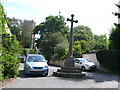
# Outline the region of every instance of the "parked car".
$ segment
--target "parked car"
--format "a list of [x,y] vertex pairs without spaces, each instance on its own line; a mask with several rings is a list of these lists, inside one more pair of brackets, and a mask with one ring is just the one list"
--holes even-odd
[[75,63],[75,67],[84,71],[85,70],[96,70],[96,65],[92,62],[91,61],[84,58],[76,58],[74,59],[73,59]]
[[21,63],[24,63],[25,61],[25,56],[19,56],[19,61],[20,59]]
[[47,62],[44,56],[43,55],[33,54],[28,54],[27,58],[26,59],[24,64],[24,68],[25,74],[34,74],[47,76],[48,74],[49,69],[48,66]]

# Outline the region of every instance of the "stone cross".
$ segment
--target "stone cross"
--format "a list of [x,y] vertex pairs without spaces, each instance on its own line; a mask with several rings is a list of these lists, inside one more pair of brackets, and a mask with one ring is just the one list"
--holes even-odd
[[66,18],[68,19],[66,20],[71,22],[71,29],[70,33],[69,46],[68,58],[73,58],[73,50],[72,52],[73,44],[73,38],[74,40],[73,35],[73,22],[78,23],[78,20],[73,20],[74,15],[72,13],[71,18],[72,19]]
[[78,23],[78,20],[73,20],[74,15],[72,13],[71,18],[72,19],[67,18],[67,21],[70,21],[71,23],[70,38],[69,39],[69,49],[67,61],[66,59],[64,65],[66,67],[74,67],[74,63],[72,59],[73,59],[73,50],[72,52],[73,46],[73,25],[74,21],[76,23]]

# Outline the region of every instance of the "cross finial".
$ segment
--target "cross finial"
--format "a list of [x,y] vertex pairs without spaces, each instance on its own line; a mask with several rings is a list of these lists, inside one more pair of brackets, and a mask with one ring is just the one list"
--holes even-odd
[[74,23],[78,23],[78,20],[73,20],[74,14],[71,14],[71,19],[67,18],[67,21],[71,21],[71,23],[76,22]]

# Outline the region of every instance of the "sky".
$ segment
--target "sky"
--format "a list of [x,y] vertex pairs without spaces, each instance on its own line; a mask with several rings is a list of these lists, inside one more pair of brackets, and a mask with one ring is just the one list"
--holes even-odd
[[[70,18],[71,18],[71,14],[74,14],[74,20],[78,20],[78,24],[74,23],[74,27],[80,25],[88,26],[92,30],[93,34],[102,35],[100,34],[105,34],[109,35],[109,31],[110,32],[112,27],[114,27],[114,23],[116,23],[118,22],[117,17],[116,17],[111,13],[114,12],[118,12],[118,10],[117,6],[114,5],[117,4],[119,0],[3,0],[2,3],[2,4],[4,7],[4,9],[8,17],[14,17],[18,19],[27,20],[34,20],[36,23],[36,25],[40,24],[41,22],[45,21],[45,18],[50,15],[56,16],[60,14],[58,13],[61,12],[61,15],[65,17],[65,19]],[[70,28],[70,22],[67,22],[66,20],[67,26],[68,24]]]

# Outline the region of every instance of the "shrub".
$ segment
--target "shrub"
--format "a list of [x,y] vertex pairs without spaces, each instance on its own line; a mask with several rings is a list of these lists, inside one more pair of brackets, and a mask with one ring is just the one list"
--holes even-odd
[[15,36],[11,35],[6,33],[7,34],[3,34],[2,37],[2,57],[1,55],[2,61],[2,71],[3,79],[16,77],[18,74],[19,65],[20,61],[18,59],[19,49],[19,45],[18,41],[17,41]]
[[34,49],[26,48],[20,48],[20,54],[27,57],[28,54],[35,54],[35,50]]
[[118,71],[120,68],[119,66],[120,62],[120,50],[100,50],[102,51],[98,51],[96,55],[97,55],[97,58],[100,63],[104,68],[108,69],[113,72],[118,73],[120,73]]
[[[0,67],[2,67],[2,74],[0,71],[0,80],[3,79],[7,78],[16,77],[18,75],[19,61],[17,58],[19,51],[19,45],[18,41],[17,41],[15,36],[13,35],[8,34],[6,31],[7,19],[6,21],[4,10],[2,5],[1,4],[0,2],[0,59],[1,59],[0,63]],[[2,40],[2,45],[1,43]],[[2,66],[1,64],[2,61]],[[2,56],[1,54],[2,52]]]
[[2,60],[3,62],[2,67],[3,71],[2,69],[3,77],[4,78],[12,78],[17,76],[19,72],[18,73],[19,63],[18,59],[13,56],[9,55],[11,54],[7,54],[3,56],[2,55]]

